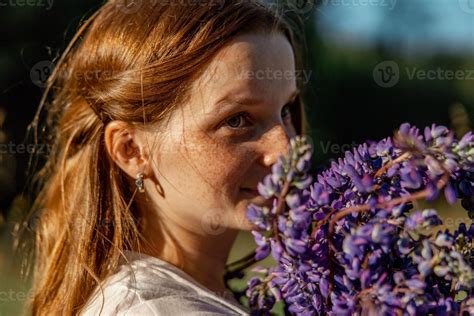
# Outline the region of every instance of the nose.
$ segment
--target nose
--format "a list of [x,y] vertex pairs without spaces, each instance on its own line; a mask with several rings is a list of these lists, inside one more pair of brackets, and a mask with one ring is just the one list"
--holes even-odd
[[262,136],[262,164],[266,167],[271,167],[278,159],[281,155],[285,155],[288,153],[289,141],[292,136],[287,130],[284,126],[280,124],[276,124]]

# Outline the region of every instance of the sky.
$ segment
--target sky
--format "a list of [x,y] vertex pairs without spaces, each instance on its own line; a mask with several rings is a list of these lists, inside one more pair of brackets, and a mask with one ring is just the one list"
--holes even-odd
[[315,21],[323,39],[341,45],[368,46],[381,41],[392,49],[400,50],[404,53],[413,54],[429,54],[435,51],[442,51],[457,54],[466,54],[474,56],[474,0],[318,0],[321,5],[317,8]]

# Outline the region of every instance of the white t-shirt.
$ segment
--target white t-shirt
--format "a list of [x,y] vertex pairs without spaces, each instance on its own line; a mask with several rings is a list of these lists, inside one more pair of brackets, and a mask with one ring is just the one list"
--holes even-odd
[[125,251],[125,255],[129,263],[123,261],[119,266],[118,271],[106,279],[102,286],[103,295],[98,287],[80,314],[84,316],[109,315],[190,315],[194,316],[215,315],[249,315],[250,311],[231,296],[224,298],[217,295],[197,282],[189,275],[177,267],[158,258],[130,251]]

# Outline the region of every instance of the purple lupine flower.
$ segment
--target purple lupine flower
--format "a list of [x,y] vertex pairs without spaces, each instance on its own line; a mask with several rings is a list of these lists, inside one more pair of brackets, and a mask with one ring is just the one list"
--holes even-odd
[[457,199],[455,191],[451,183],[448,183],[445,188],[444,191],[445,197],[449,204],[453,204],[456,203]]
[[[371,310],[384,315],[456,314],[461,310],[474,312],[474,248],[474,224],[467,225],[461,224],[453,234],[448,231],[433,233],[442,222],[434,209],[420,210],[414,207],[416,199],[435,200],[442,190],[446,199],[451,204],[461,198],[461,204],[474,219],[474,136],[468,132],[459,142],[448,128],[434,124],[420,132],[417,128],[406,123],[401,125],[394,138],[386,138],[378,142],[370,141],[357,146],[340,158],[331,162],[330,167],[313,177],[307,174],[310,167],[312,149],[303,136],[291,139],[288,155],[280,158],[272,168],[272,172],[258,187],[264,197],[274,198],[273,210],[249,207],[248,219],[267,232],[254,234],[257,244],[257,257],[264,258],[271,252],[278,265],[262,272],[264,276],[257,281],[252,281],[247,292],[249,303],[256,315],[268,312],[277,300],[281,300],[289,313],[301,315],[359,315]],[[287,203],[277,217],[274,211],[278,198]],[[453,291],[467,293],[460,299],[452,300]],[[285,184],[290,188],[285,196],[279,197]],[[396,199],[404,199],[400,204],[392,203]],[[277,230],[272,229],[276,220]]]

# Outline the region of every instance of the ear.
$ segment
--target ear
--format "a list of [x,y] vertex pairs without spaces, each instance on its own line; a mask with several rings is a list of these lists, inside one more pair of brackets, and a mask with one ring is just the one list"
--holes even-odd
[[125,122],[116,120],[108,123],[105,129],[105,144],[109,155],[114,162],[126,173],[132,178],[136,178],[137,173],[142,172],[145,176],[149,175],[149,163],[148,165],[149,154],[146,150],[145,141],[145,134],[132,125]]

